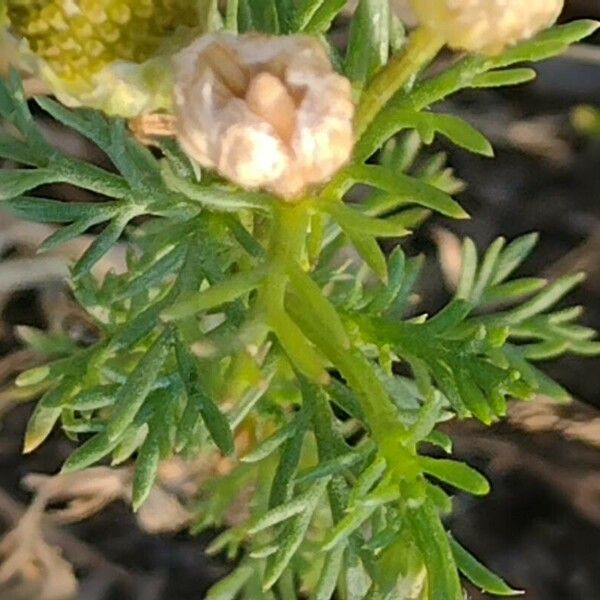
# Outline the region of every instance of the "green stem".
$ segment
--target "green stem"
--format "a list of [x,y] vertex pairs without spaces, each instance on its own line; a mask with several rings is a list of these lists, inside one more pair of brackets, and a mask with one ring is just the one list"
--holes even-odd
[[366,90],[358,107],[355,120],[355,129],[356,139],[360,139],[370,124],[390,99],[427,65],[432,61],[444,45],[444,39],[431,30],[422,26],[412,34],[405,49],[400,53],[394,56],[388,63],[373,79]]
[[238,22],[238,0],[228,0],[226,10],[225,25],[225,29],[233,33],[237,33],[238,31],[237,20]]
[[258,302],[260,308],[265,309],[267,314],[273,309],[283,309],[285,293],[288,279],[286,266],[290,262],[299,262],[301,258],[308,233],[309,215],[309,208],[306,202],[301,202],[292,206],[282,205],[275,207],[270,244],[268,250],[268,259],[269,271]]
[[[245,348],[251,352],[263,346],[271,328],[271,321],[275,321],[279,315],[284,314],[284,301],[288,279],[286,266],[289,261],[296,261],[301,258],[309,228],[310,202],[303,201],[293,205],[277,203],[273,206],[273,220],[271,224],[271,235],[265,263],[267,273],[259,289],[254,308],[254,319],[243,336]],[[248,354],[241,353],[236,355],[229,375],[226,395],[230,398],[237,396],[239,391],[247,387]]]
[[384,387],[378,378],[369,361],[358,350],[342,348],[329,336],[324,336],[310,315],[305,314],[304,306],[293,296],[287,300],[287,307],[293,318],[300,326],[304,333],[318,346],[321,351],[340,373],[352,390],[358,394],[365,421],[371,431],[373,437],[380,446],[391,436],[406,435],[406,429],[399,423],[397,410]]

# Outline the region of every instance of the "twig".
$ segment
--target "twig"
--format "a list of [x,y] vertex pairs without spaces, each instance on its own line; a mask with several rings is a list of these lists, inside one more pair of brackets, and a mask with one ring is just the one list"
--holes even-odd
[[[93,569],[105,572],[115,579],[131,584],[134,577],[126,569],[112,562],[95,550],[89,545],[69,533],[50,524],[47,518],[43,518],[43,527],[46,539],[51,543],[60,547],[65,553],[71,562],[81,569]],[[23,506],[8,495],[4,490],[0,489],[0,518],[13,527],[17,524],[26,511]]]

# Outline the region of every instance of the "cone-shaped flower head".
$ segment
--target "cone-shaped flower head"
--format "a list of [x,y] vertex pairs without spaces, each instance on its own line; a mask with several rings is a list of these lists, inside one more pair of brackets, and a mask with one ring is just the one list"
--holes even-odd
[[[22,57],[28,54],[28,66],[42,77],[66,104],[84,104],[131,117],[140,111],[156,108],[155,99],[150,98],[155,77],[161,78],[161,67],[151,64],[143,71],[140,66],[160,53],[165,45],[182,26],[198,26],[198,19],[193,0],[4,0],[9,29]],[[163,74],[170,71],[162,67]]]
[[409,0],[421,23],[442,36],[450,47],[454,49],[493,54],[500,52],[506,47],[530,38],[540,31],[552,25],[556,20],[564,6],[564,0]]
[[349,159],[353,144],[352,122],[354,111],[349,81],[335,72],[321,43],[307,36],[272,37],[253,34],[239,36],[212,34],[200,38],[176,56],[175,111],[178,137],[184,149],[201,165],[215,169],[226,178],[247,189],[264,189],[288,200],[298,199],[312,186],[325,182]]

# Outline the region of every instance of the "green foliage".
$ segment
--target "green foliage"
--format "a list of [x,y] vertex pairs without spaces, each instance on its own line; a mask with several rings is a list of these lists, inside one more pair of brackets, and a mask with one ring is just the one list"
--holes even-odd
[[[576,323],[580,309],[554,307],[581,279],[579,274],[552,282],[514,275],[535,245],[535,236],[495,241],[480,259],[472,241],[464,242],[461,280],[454,298],[438,314],[413,317],[412,300],[423,260],[406,256],[399,245],[386,257],[378,239],[405,237],[432,213],[459,220],[468,216],[453,196],[463,187],[446,165],[444,156],[421,152],[439,133],[467,151],[491,156],[491,144],[468,123],[429,108],[460,89],[512,85],[531,79],[533,70],[513,65],[551,57],[591,32],[596,25],[585,21],[558,27],[495,58],[467,57],[434,77],[414,79],[375,117],[357,144],[354,160],[324,189],[294,207],[269,196],[237,189],[215,177],[202,177],[174,143],[163,142],[159,158],[130,136],[124,123],[89,110],[70,110],[48,99],[36,99],[40,109],[96,144],[113,163],[111,172],[75,159],[49,146],[36,126],[16,75],[0,83],[0,114],[8,126],[0,135],[0,155],[20,166],[0,172],[1,208],[29,220],[63,225],[41,247],[47,251],[100,224],[104,227],[72,270],[72,292],[99,328],[100,340],[85,348],[30,334],[29,344],[54,350],[48,365],[19,375],[18,385],[46,387],[27,428],[25,447],[29,452],[41,444],[57,423],[82,442],[62,467],[69,472],[109,458],[116,465],[135,456],[133,507],[138,508],[148,496],[162,458],[221,452],[230,456],[232,470],[210,481],[199,497],[197,530],[227,524],[227,513],[238,497],[253,490],[250,518],[244,524],[226,530],[212,543],[212,551],[244,554],[235,570],[208,593],[209,600],[274,598],[272,590],[289,599],[300,586],[318,600],[393,599],[425,577],[425,595],[432,600],[461,600],[460,573],[486,592],[502,596],[516,593],[459,546],[441,521],[452,505],[447,488],[478,495],[489,492],[487,480],[465,463],[421,454],[425,444],[434,444],[450,455],[453,443],[437,426],[448,419],[474,417],[488,425],[505,415],[509,398],[528,400],[540,392],[564,401],[569,395],[533,363],[568,352],[589,356],[600,351],[594,332]],[[328,0],[228,1],[223,25],[231,31],[303,32],[323,34],[346,3]],[[355,15],[343,68],[360,97],[402,39],[385,1],[363,0]],[[35,189],[47,183],[67,183],[102,196],[96,203],[62,202],[38,196]],[[94,267],[114,244],[125,237],[129,248],[126,273],[94,278]],[[241,457],[234,441],[247,433],[255,442]],[[395,375],[400,364],[409,368],[411,377]]]

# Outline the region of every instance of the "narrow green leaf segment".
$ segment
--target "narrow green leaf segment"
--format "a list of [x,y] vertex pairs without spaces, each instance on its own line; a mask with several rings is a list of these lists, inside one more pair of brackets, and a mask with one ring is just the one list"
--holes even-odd
[[[48,145],[38,128],[17,75],[0,81],[0,156],[14,165],[0,172],[0,209],[17,218],[57,226],[41,248],[47,251],[94,229],[94,241],[73,268],[71,286],[75,297],[97,326],[99,339],[86,349],[39,331],[26,337],[36,351],[48,353],[48,364],[22,373],[15,383],[30,394],[42,393],[26,430],[24,450],[33,452],[58,425],[82,439],[63,467],[65,473],[104,461],[133,464],[132,505],[137,511],[152,494],[162,460],[178,455],[220,465],[194,505],[196,530],[222,528],[210,549],[238,559],[234,570],[207,593],[208,600],[298,598],[300,593],[319,600],[392,600],[410,589],[423,600],[462,600],[461,575],[486,593],[504,597],[516,593],[452,538],[441,519],[452,507],[450,492],[486,495],[491,487],[483,474],[452,458],[425,455],[428,443],[451,455],[452,441],[439,425],[455,418],[473,418],[490,425],[505,416],[509,399],[531,400],[538,392],[565,402],[569,394],[534,364],[567,352],[588,357],[600,353],[595,332],[579,324],[580,308],[555,308],[583,278],[578,273],[553,281],[519,275],[538,238],[533,234],[508,242],[501,237],[481,252],[469,238],[463,243],[459,284],[445,307],[435,314],[414,317],[422,257],[408,257],[399,242],[433,213],[448,220],[469,218],[455,196],[464,186],[441,157],[425,147],[440,135],[464,150],[491,158],[494,152],[485,137],[468,123],[434,106],[457,91],[519,84],[535,76],[529,64],[553,55],[592,32],[596,25],[586,21],[557,27],[496,57],[467,57],[431,76],[422,73],[444,42],[429,31],[419,30],[405,41],[387,0],[360,0],[351,22],[348,46],[338,65],[351,81],[357,101],[357,141],[353,158],[329,184],[293,205],[262,193],[240,189],[194,167],[172,139],[153,154],[129,134],[124,123],[88,109],[71,110],[49,99],[38,99],[39,109],[99,147],[113,163],[111,171],[80,161]],[[210,20],[230,32],[303,33],[326,36],[332,22],[343,22],[345,2],[334,0],[228,0],[222,17]],[[66,183],[97,195],[94,202],[67,202],[44,196],[54,183]],[[125,273],[99,269],[117,243],[128,247]],[[249,509],[248,518],[229,528],[231,513]]]

